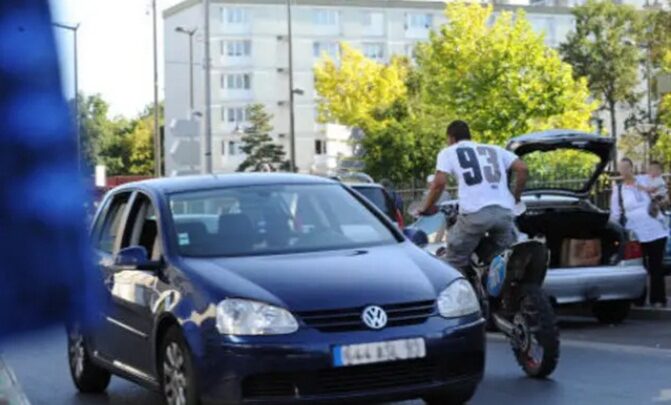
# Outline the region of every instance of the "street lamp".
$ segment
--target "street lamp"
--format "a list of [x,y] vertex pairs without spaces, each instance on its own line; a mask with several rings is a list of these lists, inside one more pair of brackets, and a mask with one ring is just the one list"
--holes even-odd
[[154,104],[154,145],[155,167],[155,173],[156,177],[161,177],[161,148],[159,122],[159,105],[158,94],[159,90],[158,75],[158,57],[157,34],[157,0],[152,0],[153,36],[153,58]]
[[197,31],[197,27],[190,30],[180,26],[174,29],[176,32],[188,35],[189,39],[189,69],[190,91],[189,93],[190,97],[190,112],[194,112],[194,89],[193,66],[193,39],[194,35]]
[[204,164],[201,166],[204,173],[208,174],[212,173],[212,127],[211,94],[211,60],[210,55],[211,51],[210,46],[210,0],[203,0],[204,11],[203,15],[204,21],[204,83],[205,89],[204,124],[205,128],[204,135]]
[[78,40],[77,35],[80,24],[72,25],[68,25],[55,22],[51,24],[55,27],[71,31],[73,33],[74,49],[74,64],[73,68],[74,72],[74,108],[75,118],[76,136],[78,169],[81,171],[81,147],[80,124],[80,118],[78,94]]
[[290,118],[289,120],[290,152],[290,167],[292,172],[296,172],[296,159],[295,136],[295,124],[294,101],[294,94],[295,92],[293,80],[293,53],[292,30],[292,19],[291,0],[286,0],[287,14],[288,49],[289,98]]

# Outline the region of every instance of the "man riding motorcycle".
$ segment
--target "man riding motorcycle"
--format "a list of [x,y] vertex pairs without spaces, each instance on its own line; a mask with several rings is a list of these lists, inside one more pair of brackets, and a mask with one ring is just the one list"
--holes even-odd
[[[514,154],[498,146],[477,143],[471,140],[470,130],[466,122],[458,120],[448,124],[447,133],[449,146],[437,155],[436,173],[423,206],[419,211],[418,215],[431,215],[437,211],[435,204],[444,190],[448,175],[454,176],[458,183],[459,213],[457,221],[448,234],[446,259],[453,267],[467,274],[470,268],[470,258],[484,236],[488,235],[489,239],[496,251],[502,251],[514,242],[514,209],[521,200],[521,195],[525,187],[528,175],[527,165]],[[515,182],[513,191],[509,190],[508,173],[509,169],[514,174]]]

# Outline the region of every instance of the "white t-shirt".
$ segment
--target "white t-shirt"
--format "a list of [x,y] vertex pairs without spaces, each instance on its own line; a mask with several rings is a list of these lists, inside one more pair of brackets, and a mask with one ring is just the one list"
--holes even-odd
[[657,189],[651,193],[653,197],[657,198],[668,199],[668,191],[667,186],[665,180],[661,176],[655,177],[645,174],[647,175],[641,175],[636,177],[637,181],[642,185],[646,187]]
[[[625,228],[635,234],[639,241],[644,243],[654,241],[668,236],[668,230],[663,216],[660,212],[658,218],[652,218],[649,213],[650,198],[646,192],[638,189],[637,185],[626,185],[622,184],[622,200],[624,208],[626,220]],[[611,198],[611,207],[610,220],[619,224],[621,210],[619,200],[618,186],[615,184]]]
[[458,194],[461,213],[474,213],[487,206],[499,206],[513,211],[515,204],[514,197],[509,189],[507,171],[518,157],[514,154],[498,146],[479,144],[472,141],[462,141],[442,150],[438,155],[436,169],[454,176],[458,182]]

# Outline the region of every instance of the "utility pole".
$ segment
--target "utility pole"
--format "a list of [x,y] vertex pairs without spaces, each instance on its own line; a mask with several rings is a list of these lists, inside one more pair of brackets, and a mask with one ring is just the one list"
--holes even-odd
[[205,96],[204,117],[205,123],[204,156],[204,163],[202,166],[203,171],[207,174],[212,173],[212,133],[211,110],[211,70],[210,47],[210,0],[204,0],[204,49],[205,58],[204,62],[205,78],[204,82],[205,86]]
[[78,83],[78,30],[80,26],[79,23],[73,26],[59,23],[52,23],[55,27],[68,30],[73,33],[74,51],[74,64],[73,68],[74,80],[74,106],[76,143],[77,157],[77,166],[79,171],[81,172],[81,159],[82,161],[81,151],[80,116],[78,92],[79,94]]
[[289,119],[290,157],[290,167],[292,172],[297,172],[296,161],[295,132],[294,94],[293,71],[293,50],[292,27],[292,15],[291,0],[286,0],[287,12],[288,49],[289,98],[289,103],[290,115]]
[[188,35],[189,39],[189,77],[190,85],[189,89],[190,113],[190,118],[194,111],[194,86],[193,63],[193,39],[194,35],[197,31],[197,27],[190,30],[180,26],[175,29],[176,32]]
[[155,174],[156,178],[161,176],[161,145],[159,119],[159,98],[158,93],[159,89],[158,76],[158,56],[157,33],[157,0],[152,0],[153,26],[153,60],[154,98],[154,144]]

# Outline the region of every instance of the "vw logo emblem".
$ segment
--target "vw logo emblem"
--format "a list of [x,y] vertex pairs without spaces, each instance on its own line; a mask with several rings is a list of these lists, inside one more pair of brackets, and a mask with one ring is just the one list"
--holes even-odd
[[386,312],[382,308],[378,306],[367,306],[363,311],[362,315],[362,319],[365,325],[372,329],[378,330],[383,328],[387,325],[388,319]]

